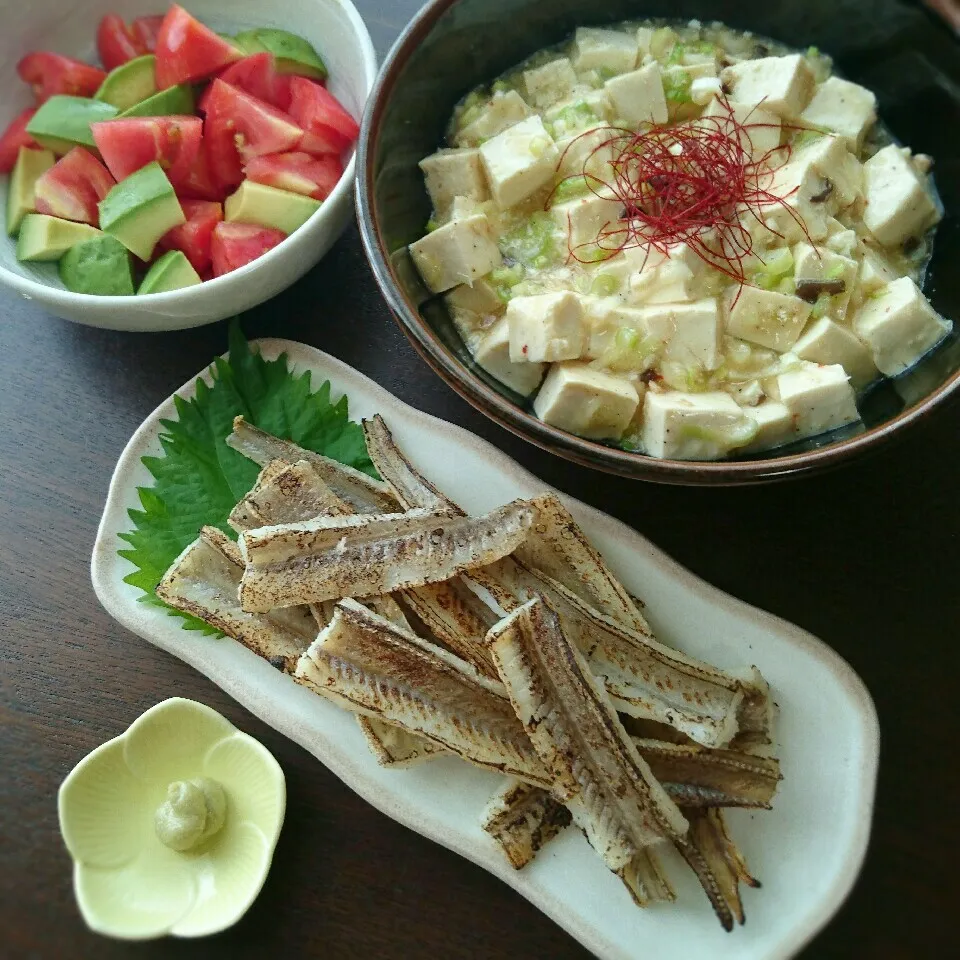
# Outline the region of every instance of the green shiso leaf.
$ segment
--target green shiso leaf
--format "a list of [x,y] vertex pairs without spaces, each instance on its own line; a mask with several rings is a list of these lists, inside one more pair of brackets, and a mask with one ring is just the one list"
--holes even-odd
[[[251,489],[259,472],[258,466],[225,444],[236,415],[271,433],[375,476],[360,426],[349,420],[346,396],[333,403],[329,380],[313,392],[310,371],[296,375],[290,368],[285,354],[268,361],[248,345],[236,321],[230,326],[228,358],[217,358],[211,366],[212,386],[198,378],[194,398],[174,397],[177,419],[162,421],[162,455],[143,457],[143,462],[155,481],[152,487],[138,487],[141,508],[128,511],[134,529],[119,536],[130,546],[119,553],[137,567],[124,581],[145,591],[142,601],[166,607],[155,595],[155,588],[173,561],[198,535],[202,525],[212,525],[235,537],[226,520],[237,501]],[[186,621],[184,627],[213,634],[217,631],[195,618],[169,610]]]

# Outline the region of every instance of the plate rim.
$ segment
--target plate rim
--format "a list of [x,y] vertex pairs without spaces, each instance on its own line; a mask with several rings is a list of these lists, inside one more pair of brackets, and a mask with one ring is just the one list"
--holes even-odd
[[[808,925],[789,930],[767,956],[768,960],[784,960],[794,956],[816,936],[837,913],[852,890],[865,859],[871,833],[879,762],[880,726],[874,702],[862,679],[839,653],[801,627],[740,600],[693,574],[636,530],[621,521],[550,486],[486,440],[460,426],[417,409],[344,362],[310,345],[279,338],[261,338],[249,342],[270,360],[285,352],[291,365],[330,378],[336,396],[343,386],[338,379],[357,380],[378,399],[399,406],[427,426],[433,435],[452,434],[521,480],[534,481],[546,492],[555,493],[578,514],[622,537],[628,538],[654,558],[669,577],[731,615],[748,619],[799,648],[829,670],[856,709],[863,754],[858,768],[851,773],[851,784],[861,796],[855,827],[848,838],[850,851],[840,870],[820,896]],[[253,701],[259,697],[241,698],[230,686],[238,678],[219,676],[166,642],[164,637],[151,630],[144,614],[157,608],[145,607],[136,596],[137,589],[110,575],[122,545],[115,534],[130,528],[127,512],[131,485],[126,477],[139,467],[144,448],[161,431],[160,420],[175,416],[173,397],[192,398],[198,378],[210,383],[210,364],[167,397],[141,423],[123,449],[112,474],[91,557],[90,568],[93,591],[108,614],[122,626],[197,670],[258,718],[308,751],[362,798],[391,819],[464,857],[501,879],[597,956],[619,960],[636,960],[594,926],[581,925],[564,913],[564,902],[526,880],[524,871],[515,871],[497,851],[475,845],[441,824],[417,822],[395,808],[392,795],[383,793],[358,764],[346,763],[350,776],[345,775],[335,757],[320,756],[308,736],[298,736],[298,729]],[[180,621],[170,618],[171,626],[181,633]]]

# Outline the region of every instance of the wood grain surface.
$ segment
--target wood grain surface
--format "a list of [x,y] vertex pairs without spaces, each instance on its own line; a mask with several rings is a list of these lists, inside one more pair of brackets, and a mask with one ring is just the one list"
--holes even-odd
[[[85,329],[50,317],[28,302],[0,293],[0,958],[35,960],[141,958],[373,957],[391,960],[548,957],[559,960],[587,957],[584,950],[521,898],[480,869],[385,818],[356,797],[312,757],[259,722],[190,668],[121,629],[98,606],[88,579],[89,554],[113,465],[130,435],[152,408],[225,347],[225,325],[165,335],[133,335]],[[291,290],[244,320],[248,336],[284,336],[318,346],[360,369],[409,403],[476,431],[553,485],[620,517],[716,586],[805,627],[838,650],[864,678],[879,708],[883,745],[876,821],[864,874],[849,901],[804,957],[894,960],[948,956],[955,948],[958,767],[956,685],[960,631],[960,518],[956,495],[960,456],[960,404],[941,410],[884,453],[825,477],[754,489],[706,490],[660,487],[597,475],[542,453],[489,422],[443,385],[420,361],[388,314],[351,228],[317,269]],[[58,834],[55,799],[60,780],[87,751],[120,732],[146,708],[174,694],[194,698],[217,709],[272,750],[288,777],[288,812],[272,870],[260,898],[236,928],[208,940],[121,944],[87,933],[73,901],[69,861]],[[382,56],[418,0],[357,0]]]

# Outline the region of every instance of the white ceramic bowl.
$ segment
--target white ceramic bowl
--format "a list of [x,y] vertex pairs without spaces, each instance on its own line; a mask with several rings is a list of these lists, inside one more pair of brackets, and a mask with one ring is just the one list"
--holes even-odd
[[[210,323],[260,304],[293,283],[320,260],[351,219],[355,162],[353,156],[335,190],[308,222],[271,251],[237,271],[185,290],[136,297],[107,297],[72,293],[62,287],[55,264],[29,264],[16,261],[14,240],[0,237],[0,282],[61,317],[91,326],[138,331],[176,330]],[[283,28],[302,35],[315,46],[329,69],[328,87],[358,121],[376,74],[376,56],[367,30],[350,0],[183,0],[184,8],[219,32],[233,33],[259,26]],[[2,127],[33,101],[30,91],[16,76],[16,62],[28,51],[46,49],[96,63],[95,33],[100,17],[111,11],[128,19],[165,11],[167,0],[28,0],[4,6],[4,28],[0,35],[0,89],[6,91],[0,109]],[[8,177],[0,177],[0,203],[5,204]]]

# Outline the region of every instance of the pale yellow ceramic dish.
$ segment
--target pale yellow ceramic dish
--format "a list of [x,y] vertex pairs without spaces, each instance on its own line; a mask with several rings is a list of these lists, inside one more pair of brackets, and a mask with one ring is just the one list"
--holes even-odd
[[[284,817],[286,793],[283,772],[267,749],[210,708],[191,700],[171,698],[146,711],[123,734],[99,746],[73,769],[59,789],[58,807],[61,832],[74,863],[74,890],[84,920],[93,931],[117,938],[140,940],[164,936],[195,937],[216,933],[234,924],[249,908],[265,881]],[[175,850],[161,841],[155,825],[156,811],[167,801],[170,785],[204,781],[219,784],[227,804],[218,832],[186,850]]]

